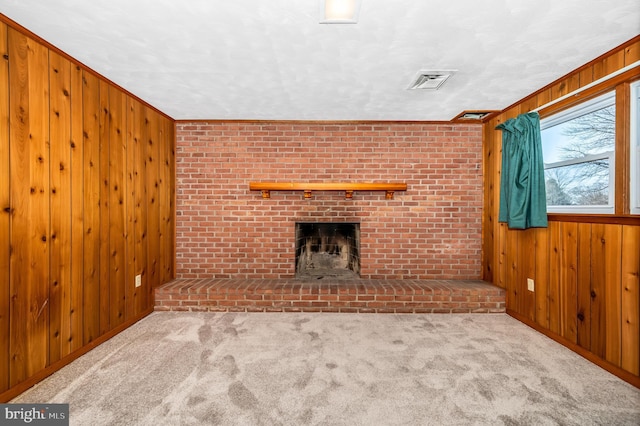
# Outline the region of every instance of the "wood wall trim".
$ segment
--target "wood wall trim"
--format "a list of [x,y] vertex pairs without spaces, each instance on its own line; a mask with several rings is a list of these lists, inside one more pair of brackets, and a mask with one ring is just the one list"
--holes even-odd
[[36,34],[14,21],[0,12],[0,22],[4,22],[4,23],[40,44],[70,61],[75,65],[78,66],[126,94],[128,96],[136,100],[152,110],[170,120],[175,121],[172,117],[143,100],[119,85],[110,80],[91,68],[42,38]]
[[[630,82],[640,78],[640,67],[635,67],[606,81],[578,93],[563,100],[538,110],[541,118],[544,118],[550,115],[552,115],[593,98],[615,90],[621,84]],[[616,104],[618,100],[616,96]]]
[[510,309],[507,309],[507,314],[560,344],[566,347],[584,358],[623,380],[628,383],[640,389],[640,377],[632,374],[604,360],[576,344],[558,335],[539,325],[534,321],[529,320],[528,318]]
[[640,226],[640,215],[605,215],[583,214],[548,213],[548,221],[553,222],[566,222],[589,223],[633,225]]
[[0,403],[5,403],[16,397],[36,384],[52,374],[113,337],[131,326],[154,311],[154,307],[152,306],[139,315],[130,319],[75,351],[66,356],[38,372],[24,381],[5,391],[0,394]]

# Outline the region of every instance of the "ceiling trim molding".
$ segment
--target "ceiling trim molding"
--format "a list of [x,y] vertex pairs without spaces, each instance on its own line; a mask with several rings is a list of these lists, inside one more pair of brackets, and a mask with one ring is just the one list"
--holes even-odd
[[[252,123],[263,123],[267,124],[280,123],[315,124],[324,125],[351,125],[392,124],[432,124],[441,125],[462,124],[462,123],[450,121],[430,121],[408,120],[302,120],[284,119],[280,120],[272,119],[188,119],[177,119],[173,121],[177,124],[196,123],[243,123],[247,124]],[[482,123],[465,122],[463,124],[480,124]]]

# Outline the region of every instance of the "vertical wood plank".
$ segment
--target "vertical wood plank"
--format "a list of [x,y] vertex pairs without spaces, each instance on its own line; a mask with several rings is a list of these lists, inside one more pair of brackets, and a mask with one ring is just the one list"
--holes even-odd
[[527,113],[537,108],[537,96],[533,96],[529,98],[524,100],[519,106],[519,113]]
[[[482,264],[483,266],[482,279],[490,282],[494,282],[494,273],[496,262],[494,255],[494,248],[496,243],[493,236],[496,232],[496,218],[493,212],[495,208],[493,203],[495,175],[496,172],[493,163],[494,149],[493,138],[493,127],[487,125],[483,127],[483,176],[491,176],[483,193],[483,202],[484,210],[482,232],[482,239],[483,243],[482,254]],[[165,150],[165,161],[169,162]],[[168,169],[166,166],[163,170]],[[166,211],[162,208],[163,213]]]
[[506,224],[502,223],[497,223],[498,238],[498,242],[497,246],[499,250],[497,260],[498,258],[498,286],[506,290],[507,290],[507,274],[506,251],[506,236],[507,228]]
[[536,95],[537,104],[536,107],[539,107],[546,104],[552,100],[551,97],[551,91],[552,90],[549,89],[542,91]]
[[160,251],[159,268],[160,271],[159,280],[160,285],[168,281],[167,279],[169,272],[167,266],[170,259],[167,257],[170,256],[167,245],[168,229],[170,225],[168,221],[168,200],[170,196],[168,177],[168,161],[167,152],[168,136],[166,124],[164,117],[159,117],[159,147],[158,170],[158,198],[159,220],[160,231],[159,240]]
[[99,79],[99,94],[100,109],[99,122],[100,126],[99,139],[100,148],[99,152],[100,164],[99,168],[100,178],[100,214],[99,219],[100,233],[100,249],[99,280],[99,335],[103,334],[110,330],[110,267],[111,263],[110,240],[110,210],[111,206],[110,191],[110,171],[111,163],[110,156],[111,152],[110,145],[110,111],[109,84]]
[[10,386],[20,383],[48,365],[48,343],[49,307],[48,300],[49,270],[49,241],[50,237],[49,220],[50,209],[49,200],[48,80],[46,71],[48,67],[48,50],[34,41],[10,28],[8,34],[9,45],[10,115],[10,201],[13,211],[10,234],[11,247],[10,268],[11,315],[10,326]]
[[135,250],[135,188],[133,176],[136,170],[135,141],[139,139],[139,129],[135,112],[136,110],[135,105],[139,102],[131,97],[127,97],[127,147],[126,170],[127,183],[126,204],[126,237],[125,241],[127,253],[126,266],[127,267],[125,291],[125,317],[129,320],[135,313],[135,306],[136,292],[135,281],[136,271],[135,267],[136,263]]
[[112,87],[109,87],[109,103],[110,107],[109,132],[109,179],[110,183],[109,192],[109,285],[109,323],[111,329],[125,321],[125,292],[126,270],[126,205],[127,201],[126,148],[126,95]]
[[624,67],[625,65],[625,51],[622,49],[608,56],[602,60],[602,64],[601,71],[604,75],[600,75],[596,78],[600,78],[610,74]]
[[507,308],[515,311],[521,315],[521,311],[520,290],[518,281],[519,275],[518,252],[519,232],[514,230],[507,230],[506,233],[505,251],[506,273],[506,284]]
[[9,267],[10,239],[9,235],[11,211],[10,198],[10,181],[9,154],[10,150],[9,127],[9,76],[7,26],[0,21],[0,392],[9,389],[10,329],[10,296]]
[[146,143],[146,189],[147,197],[146,201],[147,211],[147,265],[146,269],[147,273],[147,283],[150,289],[157,287],[160,282],[160,273],[159,269],[160,255],[160,219],[158,186],[158,181],[159,167],[158,163],[159,153],[159,145],[158,141],[159,133],[159,121],[156,113],[145,107],[145,123],[146,127],[145,131]]
[[591,350],[591,224],[585,223],[578,224],[578,268],[577,291],[577,344],[586,349]]
[[83,109],[83,232],[84,257],[83,262],[83,343],[87,344],[97,338],[100,334],[100,299],[101,243],[100,232],[101,206],[100,197],[102,188],[100,169],[101,150],[100,135],[100,99],[99,80],[91,73],[83,72],[83,91],[82,95]]
[[549,261],[549,287],[548,294],[549,316],[549,329],[555,333],[560,334],[561,326],[561,299],[560,295],[562,267],[562,259],[561,255],[562,245],[561,222],[550,222],[548,227],[549,231],[549,242],[550,246]]
[[134,276],[141,275],[141,286],[137,288],[130,286],[133,290],[132,304],[131,308],[136,315],[146,308],[147,283],[146,264],[146,191],[145,162],[146,156],[143,133],[144,125],[144,115],[141,104],[134,99],[130,99],[130,116],[128,122],[132,130],[127,150],[133,154],[134,167],[132,179],[133,213],[134,226],[133,231],[133,256],[128,256],[134,260],[133,265]]
[[50,119],[49,127],[50,137],[50,194],[51,216],[50,220],[51,232],[50,252],[51,274],[49,293],[50,320],[49,333],[49,356],[52,363],[68,353],[68,344],[70,336],[71,287],[71,176],[70,172],[71,154],[70,144],[71,136],[71,86],[71,69],[69,61],[54,52],[50,52],[49,75],[50,95],[49,99]]
[[562,245],[561,254],[560,300],[561,323],[560,330],[562,336],[574,343],[577,343],[577,270],[578,250],[577,239],[578,227],[576,223],[561,223],[561,230]]
[[[166,283],[175,277],[176,254],[175,241],[175,224],[176,178],[175,140],[175,124],[165,117],[165,129],[166,155],[168,160],[169,172],[168,185],[169,199],[169,203],[167,215],[168,230],[167,237],[167,253],[169,253],[169,260],[167,263],[167,270]],[[494,262],[494,271],[495,269],[495,260]],[[153,299],[150,301],[153,303]]]
[[518,231],[519,236],[518,249],[518,262],[519,268],[517,281],[519,297],[520,313],[532,321],[536,320],[535,319],[536,308],[535,303],[535,292],[528,291],[528,286],[527,279],[535,279],[536,261],[535,229],[529,229]]
[[603,60],[601,60],[601,61],[593,63],[592,68],[592,73],[594,82],[595,81],[605,76],[606,76],[606,72],[605,65]]
[[[492,175],[496,182],[492,185],[491,202],[492,208],[490,212],[493,216],[494,247],[493,248],[493,263],[495,283],[502,288],[505,288],[503,261],[503,248],[506,227],[498,221],[499,215],[500,185],[502,141],[500,132],[494,130],[491,143],[493,148],[491,153],[493,170]],[[492,129],[498,124],[497,120],[493,124]]]
[[499,115],[496,119],[492,120],[490,126],[493,131],[492,145],[493,145],[493,176],[495,180],[493,187],[493,195],[492,197],[494,206],[492,211],[494,219],[494,248],[495,270],[494,272],[497,276],[495,283],[506,291],[506,274],[505,251],[507,225],[499,222],[500,187],[501,175],[502,147],[502,133],[494,129],[507,118],[504,113]]
[[549,287],[549,266],[550,261],[549,254],[549,233],[548,228],[537,228],[535,232],[536,259],[535,260],[535,321],[546,330],[549,326],[549,305],[548,301]]
[[606,351],[606,269],[604,264],[606,255],[606,244],[604,232],[606,226],[602,224],[592,224],[591,252],[592,257],[591,298],[591,351],[603,359]]
[[[174,138],[173,123],[169,120],[165,118],[161,118],[162,122],[162,134],[161,138],[162,144],[161,150],[162,154],[161,165],[161,173],[160,204],[162,233],[161,238],[161,251],[163,274],[161,283],[169,282],[174,276],[173,271],[175,255],[174,240],[174,229],[173,225],[174,211],[173,211],[175,192],[174,165]],[[493,259],[490,263],[495,267]]]
[[622,280],[621,311],[622,315],[621,334],[621,367],[635,375],[640,375],[640,226],[624,226],[622,230]]
[[587,67],[579,72],[579,77],[580,87],[586,86],[587,85],[593,82],[593,81],[598,78],[594,78],[594,69],[593,65]]
[[621,366],[621,332],[622,310],[621,304],[622,300],[621,290],[622,278],[621,272],[622,246],[622,226],[618,225],[606,225],[604,234],[606,250],[605,260],[606,276],[605,286],[606,298],[605,304],[606,346],[605,359],[613,364],[617,366]]
[[597,224],[592,224],[592,258],[591,262],[592,268],[592,301],[591,310],[592,316],[591,339],[591,346],[592,352],[615,365],[620,365],[620,344],[621,298],[620,290],[621,282],[621,225]]
[[554,85],[550,89],[550,95],[551,99],[556,99],[565,95],[579,88],[579,76],[574,74],[568,77]]
[[636,42],[625,48],[625,57],[624,62],[625,66],[631,65],[640,59],[640,42]]
[[83,343],[83,318],[84,314],[83,305],[84,249],[84,174],[83,101],[83,89],[82,68],[77,65],[71,65],[71,162],[70,168],[71,180],[71,302],[69,314],[70,336],[64,352],[68,354],[82,347]]

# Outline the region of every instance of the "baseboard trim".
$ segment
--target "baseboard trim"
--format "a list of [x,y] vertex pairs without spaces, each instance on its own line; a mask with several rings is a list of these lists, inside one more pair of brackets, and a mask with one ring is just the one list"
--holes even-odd
[[75,351],[33,375],[24,381],[8,389],[0,394],[0,403],[5,403],[16,397],[60,369],[91,350],[110,339],[132,325],[153,312],[153,306],[145,311],[122,324],[121,324]]
[[507,309],[506,313],[519,321],[541,333],[600,367],[623,380],[640,389],[640,376],[637,376],[617,366],[616,366],[601,358],[584,348],[542,327],[538,324],[526,317],[519,314],[513,310]]

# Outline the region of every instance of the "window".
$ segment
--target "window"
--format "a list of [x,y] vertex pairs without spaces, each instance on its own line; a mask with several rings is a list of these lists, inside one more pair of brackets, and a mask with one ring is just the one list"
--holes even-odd
[[614,213],[615,119],[615,92],[611,92],[549,117],[541,120],[541,133],[545,171],[547,206],[548,212],[581,213]]
[[630,122],[631,130],[631,146],[630,153],[631,167],[630,171],[631,211],[632,214],[640,214],[640,81],[631,85],[631,118]]

